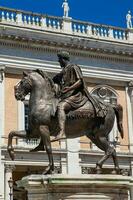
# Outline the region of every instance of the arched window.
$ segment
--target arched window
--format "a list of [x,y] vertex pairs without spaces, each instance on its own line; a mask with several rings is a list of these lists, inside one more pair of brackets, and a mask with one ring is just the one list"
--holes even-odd
[[118,95],[115,90],[111,87],[106,85],[100,85],[96,87],[90,92],[93,96],[94,96],[98,97],[100,100],[106,102],[108,104],[117,104],[117,101]]
[[[99,100],[100,98],[100,101],[106,102],[108,104],[115,104],[113,105],[117,104],[118,95],[116,91],[111,87],[107,85],[101,85],[97,86],[93,89],[90,91],[91,95],[97,97]],[[114,126],[110,134],[109,133],[109,138],[108,138],[111,143],[117,144],[118,142],[118,131],[116,121],[116,120],[115,118]]]

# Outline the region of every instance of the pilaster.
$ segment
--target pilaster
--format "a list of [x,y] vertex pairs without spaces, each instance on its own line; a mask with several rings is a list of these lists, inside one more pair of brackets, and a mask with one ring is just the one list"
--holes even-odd
[[8,199],[13,200],[13,195],[10,196],[10,193],[14,194],[13,193],[13,188],[11,189],[10,190],[8,182],[11,178],[12,180],[12,173],[15,168],[14,166],[10,165],[5,165],[5,188],[4,186],[5,190],[5,200],[10,200]]
[[[4,164],[1,160],[0,169],[0,200],[5,200],[4,195],[5,195],[4,192]],[[3,156],[2,159],[4,159]]]
[[128,120],[129,136],[129,148],[131,153],[133,153],[133,83],[131,80],[126,88],[127,105],[128,116]]
[[[128,83],[128,87],[126,87],[127,104],[128,118],[129,135],[129,145],[130,153],[133,153],[133,81],[131,81]],[[130,198],[128,199],[132,200],[133,198],[133,186],[131,186],[130,191]],[[131,174],[133,177],[133,162],[131,159]]]
[[[5,86],[4,81],[5,83],[4,78],[4,67],[2,66],[0,66],[0,74],[1,72],[0,77],[1,77],[0,84],[0,103],[1,101],[0,110],[0,177],[2,182],[3,175],[3,171],[4,171],[1,160],[2,160],[1,152],[1,148],[3,141],[2,142],[2,137],[4,134],[4,110],[5,112],[4,107],[4,101],[5,103],[4,98],[4,84]],[[1,187],[0,194],[0,199],[2,199],[4,194],[3,193],[3,185],[0,186]]]
[[[133,184],[130,188],[130,198],[128,199],[133,200]],[[133,177],[133,160],[131,160],[131,174]]]
[[5,94],[4,96],[5,88],[4,90],[5,84],[5,72],[4,74],[5,67],[4,66],[0,66],[1,79],[0,82],[0,103],[1,101],[0,110],[0,139],[4,134],[4,119],[5,105],[5,97],[4,99]]

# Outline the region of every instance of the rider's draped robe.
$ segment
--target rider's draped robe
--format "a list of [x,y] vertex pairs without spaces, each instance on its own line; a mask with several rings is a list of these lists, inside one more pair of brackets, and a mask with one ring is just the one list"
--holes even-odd
[[101,107],[96,100],[92,97],[88,91],[86,85],[85,87],[85,82],[84,82],[82,73],[80,67],[76,65],[72,64],[68,64],[67,66],[63,68],[61,72],[56,75],[53,79],[54,82],[60,85],[61,89],[61,92],[65,87],[69,87],[71,86],[79,80],[83,81],[82,82],[81,86],[64,94],[62,92],[61,96],[61,102],[64,101],[70,104],[73,109],[75,109],[79,108],[84,105],[87,101],[89,98],[89,102],[90,100],[92,104],[95,109],[97,117],[98,116],[103,117],[104,115],[104,113]]

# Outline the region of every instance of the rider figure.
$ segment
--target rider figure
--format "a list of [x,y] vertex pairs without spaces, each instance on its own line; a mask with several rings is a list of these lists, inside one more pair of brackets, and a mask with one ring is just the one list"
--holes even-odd
[[[65,138],[65,127],[66,113],[67,113],[72,110],[79,108],[82,106],[89,100],[92,104],[94,108],[95,113],[95,117],[100,117],[104,118],[106,115],[106,111],[105,107],[99,104],[97,100],[92,97],[88,91],[84,81],[82,73],[80,67],[74,64],[70,64],[70,57],[68,52],[64,51],[61,52],[57,54],[58,58],[58,60],[62,69],[61,72],[56,75],[55,75],[53,79],[54,83],[58,84],[60,89],[61,89],[60,93],[60,100],[57,111],[60,131],[59,134],[51,141],[54,141]],[[39,145],[34,149],[31,150],[32,152],[37,151],[44,150],[44,145],[42,140],[41,140]]]
[[57,140],[65,138],[65,127],[66,113],[67,113],[72,110],[79,108],[84,105],[87,101],[89,99],[92,103],[96,113],[98,116],[103,117],[103,113],[98,114],[99,110],[101,113],[101,108],[100,108],[98,103],[92,97],[89,93],[86,87],[84,82],[82,73],[80,67],[74,64],[70,64],[70,57],[68,52],[64,51],[57,53],[58,58],[58,62],[59,62],[62,69],[61,72],[54,76],[53,81],[60,86],[61,90],[60,102],[59,102],[57,111],[58,113],[58,119],[60,130],[59,134],[58,134],[54,140]]

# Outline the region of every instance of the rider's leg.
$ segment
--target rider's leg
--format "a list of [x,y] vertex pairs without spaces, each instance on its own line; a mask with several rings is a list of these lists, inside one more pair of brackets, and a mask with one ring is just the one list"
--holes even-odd
[[71,110],[71,105],[68,103],[64,101],[65,102],[61,102],[58,106],[58,119],[60,130],[59,134],[56,136],[56,139],[62,139],[66,137],[65,134],[65,127],[66,113],[67,112]]

